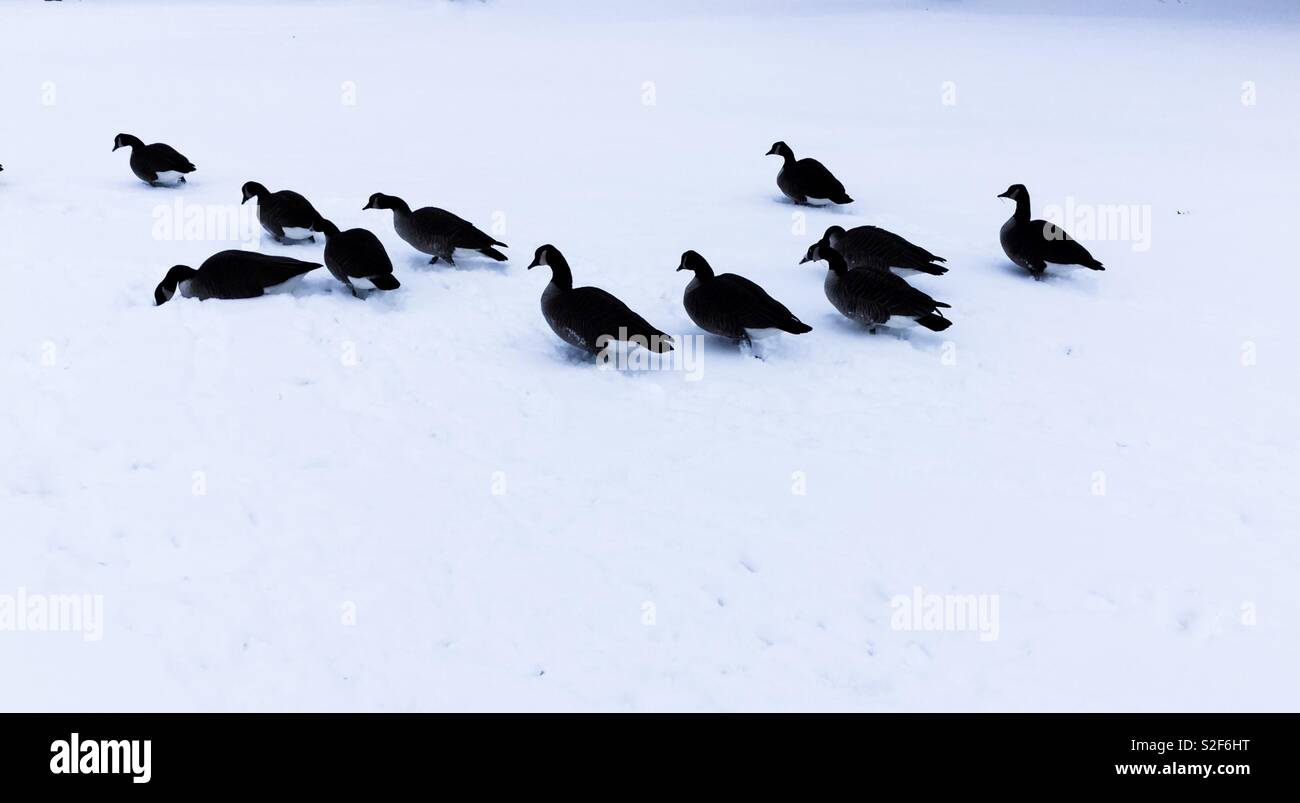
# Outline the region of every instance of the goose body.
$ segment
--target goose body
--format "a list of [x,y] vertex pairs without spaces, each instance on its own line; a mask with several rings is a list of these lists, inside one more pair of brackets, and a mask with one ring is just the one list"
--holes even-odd
[[257,215],[262,228],[279,243],[315,242],[315,223],[321,216],[304,196],[289,190],[272,192],[258,182],[249,181],[242,186],[243,204],[252,198],[257,198]]
[[814,244],[808,251],[805,261],[826,260],[829,267],[824,284],[824,291],[831,304],[845,317],[868,326],[873,333],[878,325],[895,328],[919,325],[934,331],[944,331],[952,322],[943,317],[939,309],[951,307],[947,303],[938,302],[891,272],[865,267],[849,268],[842,255],[829,246]]
[[784,162],[777,176],[777,185],[784,195],[799,204],[819,205],[852,203],[853,199],[848,196],[842,183],[819,161],[810,158],[796,159],[793,152],[785,142],[776,142],[766,155],[780,155]]
[[357,228],[341,231],[330,221],[319,218],[315,225],[325,238],[324,259],[327,269],[356,296],[359,289],[394,290],[400,288],[400,283],[393,275],[393,265],[378,237],[368,230]]
[[210,256],[197,270],[183,265],[172,267],[155,290],[155,303],[160,306],[178,293],[183,297],[200,299],[241,299],[258,297],[269,291],[281,289],[296,282],[302,275],[321,266],[317,263],[241,250],[226,250]]
[[811,327],[803,323],[784,306],[769,295],[757,284],[744,277],[730,273],[715,275],[707,261],[695,251],[686,251],[677,270],[689,270],[695,274],[684,291],[683,302],[690,319],[706,332],[746,343],[753,339],[781,332],[801,334],[811,331]]
[[839,226],[830,226],[819,242],[828,245],[839,252],[850,267],[872,267],[889,270],[901,276],[914,275],[920,273],[937,276],[947,272],[949,268],[935,263],[946,261],[900,236],[884,229],[873,226],[861,226],[846,230]]
[[114,142],[114,151],[122,147],[132,148],[129,163],[132,171],[140,180],[153,186],[169,186],[187,182],[184,176],[197,168],[184,156],[170,146],[162,143],[145,144],[136,137],[128,134],[118,134]]
[[1012,262],[1029,271],[1037,280],[1043,276],[1049,263],[1068,268],[1086,268],[1099,271],[1106,269],[1084,247],[1056,225],[1043,220],[1032,220],[1029,194],[1024,185],[1016,184],[998,196],[1013,199],[1016,204],[1015,212],[1000,229],[1000,241],[1005,253]]
[[448,211],[432,207],[426,207],[412,211],[407,203],[400,198],[375,192],[363,209],[392,209],[394,217],[394,227],[400,237],[418,251],[433,256],[429,263],[436,264],[440,259],[451,265],[455,264],[453,256],[456,249],[472,250],[498,261],[504,261],[508,258],[492,246],[509,247],[497,241],[467,221]]
[[571,269],[558,249],[549,244],[539,247],[529,268],[545,265],[552,269],[552,279],[541,296],[541,311],[549,326],[565,342],[586,352],[598,354],[615,341],[637,344],[656,352],[672,351],[672,340],[668,335],[653,326],[610,293],[595,287],[573,287]]

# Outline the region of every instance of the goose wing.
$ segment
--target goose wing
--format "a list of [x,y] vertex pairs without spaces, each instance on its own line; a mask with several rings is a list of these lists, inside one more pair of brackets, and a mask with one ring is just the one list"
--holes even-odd
[[268,199],[268,210],[273,216],[275,220],[289,226],[301,228],[312,228],[320,215],[310,202],[302,195],[288,190],[284,190],[272,194]]
[[572,331],[593,348],[598,347],[598,341],[603,335],[619,340],[638,335],[647,340],[657,336],[663,339],[667,336],[632,310],[623,302],[608,292],[596,287],[580,287],[565,292],[559,296],[552,312],[558,323]]
[[847,256],[851,255],[855,261],[862,260],[867,257],[877,257],[884,260],[891,266],[916,269],[937,268],[941,267],[930,263],[947,261],[942,258],[890,231],[873,226],[860,226],[846,231],[841,239],[844,247],[839,249]]
[[197,168],[184,156],[172,147],[163,143],[156,143],[147,146],[150,163],[156,172],[173,171],[184,173],[192,172]]
[[1042,220],[1033,220],[1030,226],[1030,232],[1041,233],[1040,252],[1045,261],[1058,264],[1075,264],[1100,267],[1101,263],[1097,262],[1087,250],[1087,249],[1057,225]]
[[861,305],[875,320],[883,320],[891,315],[918,316],[934,312],[937,306],[949,306],[940,303],[894,274],[865,268],[858,268],[846,272],[841,279],[845,295]]
[[707,310],[709,314],[716,314],[722,323],[728,318],[741,328],[752,329],[783,328],[802,325],[801,321],[786,307],[768,294],[763,288],[745,277],[734,274],[721,274],[702,288],[713,291],[704,299],[708,302]]
[[798,172],[800,190],[808,197],[817,198],[836,198],[846,193],[843,184],[821,163],[815,159],[807,158],[799,160],[796,164]]
[[327,245],[327,254],[333,268],[339,269],[349,277],[366,278],[393,273],[393,266],[390,258],[378,237],[366,229],[352,229],[336,235]]
[[454,247],[475,250],[486,248],[499,243],[468,221],[446,210],[430,207],[425,207],[413,213],[413,221],[418,225],[426,225],[441,236],[449,238]]
[[320,267],[320,263],[309,262],[286,257],[239,250],[227,250],[213,255],[201,265],[199,271],[201,275],[213,277],[213,281],[230,282],[233,286],[249,280],[260,288],[271,287]]

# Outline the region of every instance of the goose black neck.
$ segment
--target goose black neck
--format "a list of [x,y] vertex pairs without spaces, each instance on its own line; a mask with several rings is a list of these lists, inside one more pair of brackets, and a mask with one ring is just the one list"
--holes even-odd
[[1027,190],[1022,189],[1016,200],[1015,219],[1020,222],[1028,222],[1031,217],[1031,208],[1030,199]]
[[842,255],[836,250],[830,248],[826,248],[821,250],[822,256],[826,259],[830,271],[837,274],[842,274],[846,272],[847,268],[846,262]]
[[340,232],[339,228],[331,221],[323,218],[318,218],[316,222],[316,228],[327,237],[337,236]]
[[567,260],[557,251],[547,254],[547,265],[551,268],[553,276],[552,283],[565,290],[572,289],[573,281],[571,270]]
[[408,217],[412,215],[412,211],[408,204],[402,199],[395,196],[389,196],[388,199],[389,208],[404,217]]
[[122,135],[120,138],[124,146],[129,147],[133,149],[144,144],[140,139],[132,135]]

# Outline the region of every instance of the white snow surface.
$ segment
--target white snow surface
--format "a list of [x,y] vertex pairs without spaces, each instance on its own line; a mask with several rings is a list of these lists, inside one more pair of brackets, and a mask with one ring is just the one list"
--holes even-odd
[[[1300,708],[1296,393],[1300,360],[1290,307],[1300,288],[1293,237],[1300,119],[1300,31],[1292,3],[1012,3],[1008,2],[592,3],[165,3],[5,3],[0,71],[0,266],[8,289],[0,301],[0,593],[103,595],[103,639],[64,632],[0,632],[0,709],[75,710],[1240,710]],[[292,293],[245,301],[151,301],[163,273],[238,243],[155,235],[155,216],[173,204],[237,206],[245,180],[301,192],[340,226],[375,230],[392,255],[402,289],[357,301],[322,268]],[[578,283],[605,287],[667,332],[698,335],[681,306],[684,249],[757,281],[815,329],[767,342],[762,361],[710,337],[695,381],[683,371],[603,371],[560,344],[537,308],[549,271],[523,269],[546,241],[567,255]],[[796,263],[830,223],[883,225],[948,258],[951,273],[911,281],[952,306],[949,331],[870,336],[838,315],[822,295],[824,267]],[[1135,205],[1151,210],[1150,249],[1120,239],[1084,242],[1108,268],[1034,282],[1002,255],[997,231],[1012,209],[995,195],[1021,181],[1036,205]],[[431,266],[394,234],[390,213],[360,209],[377,190],[457,212],[507,242],[510,261]],[[998,636],[895,629],[891,599],[923,593],[998,595]],[[780,201],[774,140],[827,164],[857,201],[847,208],[809,211]],[[146,187],[110,145],[119,131],[175,146],[199,167],[179,190]],[[321,245],[281,246],[263,239],[262,250],[319,261]]]

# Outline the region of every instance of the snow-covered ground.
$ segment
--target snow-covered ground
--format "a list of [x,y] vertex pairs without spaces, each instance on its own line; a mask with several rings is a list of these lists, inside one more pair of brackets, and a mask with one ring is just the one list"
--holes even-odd
[[[103,597],[102,633],[0,631],[0,709],[1205,710],[1300,709],[1300,512],[1297,501],[1300,359],[1290,308],[1300,289],[1293,239],[1300,102],[1300,26],[1292,3],[1162,2],[1014,4],[1003,0],[785,3],[71,2],[0,6],[0,272],[0,597],[81,594]],[[606,287],[664,330],[690,336],[677,260],[688,247],[759,282],[816,329],[754,359],[710,338],[697,371],[607,372],[573,357],[549,331],[537,307],[548,272],[523,268],[544,241],[566,253],[579,283]],[[359,302],[318,270],[296,296],[150,305],[165,269],[239,244],[165,233],[174,208],[236,209],[245,180],[301,191],[338,224],[377,231],[395,260],[401,291]],[[884,225],[949,258],[950,274],[913,282],[952,306],[948,332],[869,336],[837,315],[822,295],[823,267],[796,263],[829,223]],[[1035,283],[1003,258],[997,231],[1012,209],[994,196],[1016,181],[1028,185],[1038,214],[1069,207],[1075,235],[1093,211],[1133,206],[1139,225],[1085,243],[1108,268]],[[376,190],[456,211],[509,242],[510,262],[431,267],[393,233],[390,213],[360,210]],[[829,165],[857,200],[847,209],[803,211],[778,200],[776,139]],[[149,189],[110,148],[119,131],[174,145],[199,166],[183,190]],[[990,617],[981,633],[946,618],[943,631],[900,629],[898,599],[920,594],[982,595]],[[266,251],[318,259],[320,248],[261,245]]]

